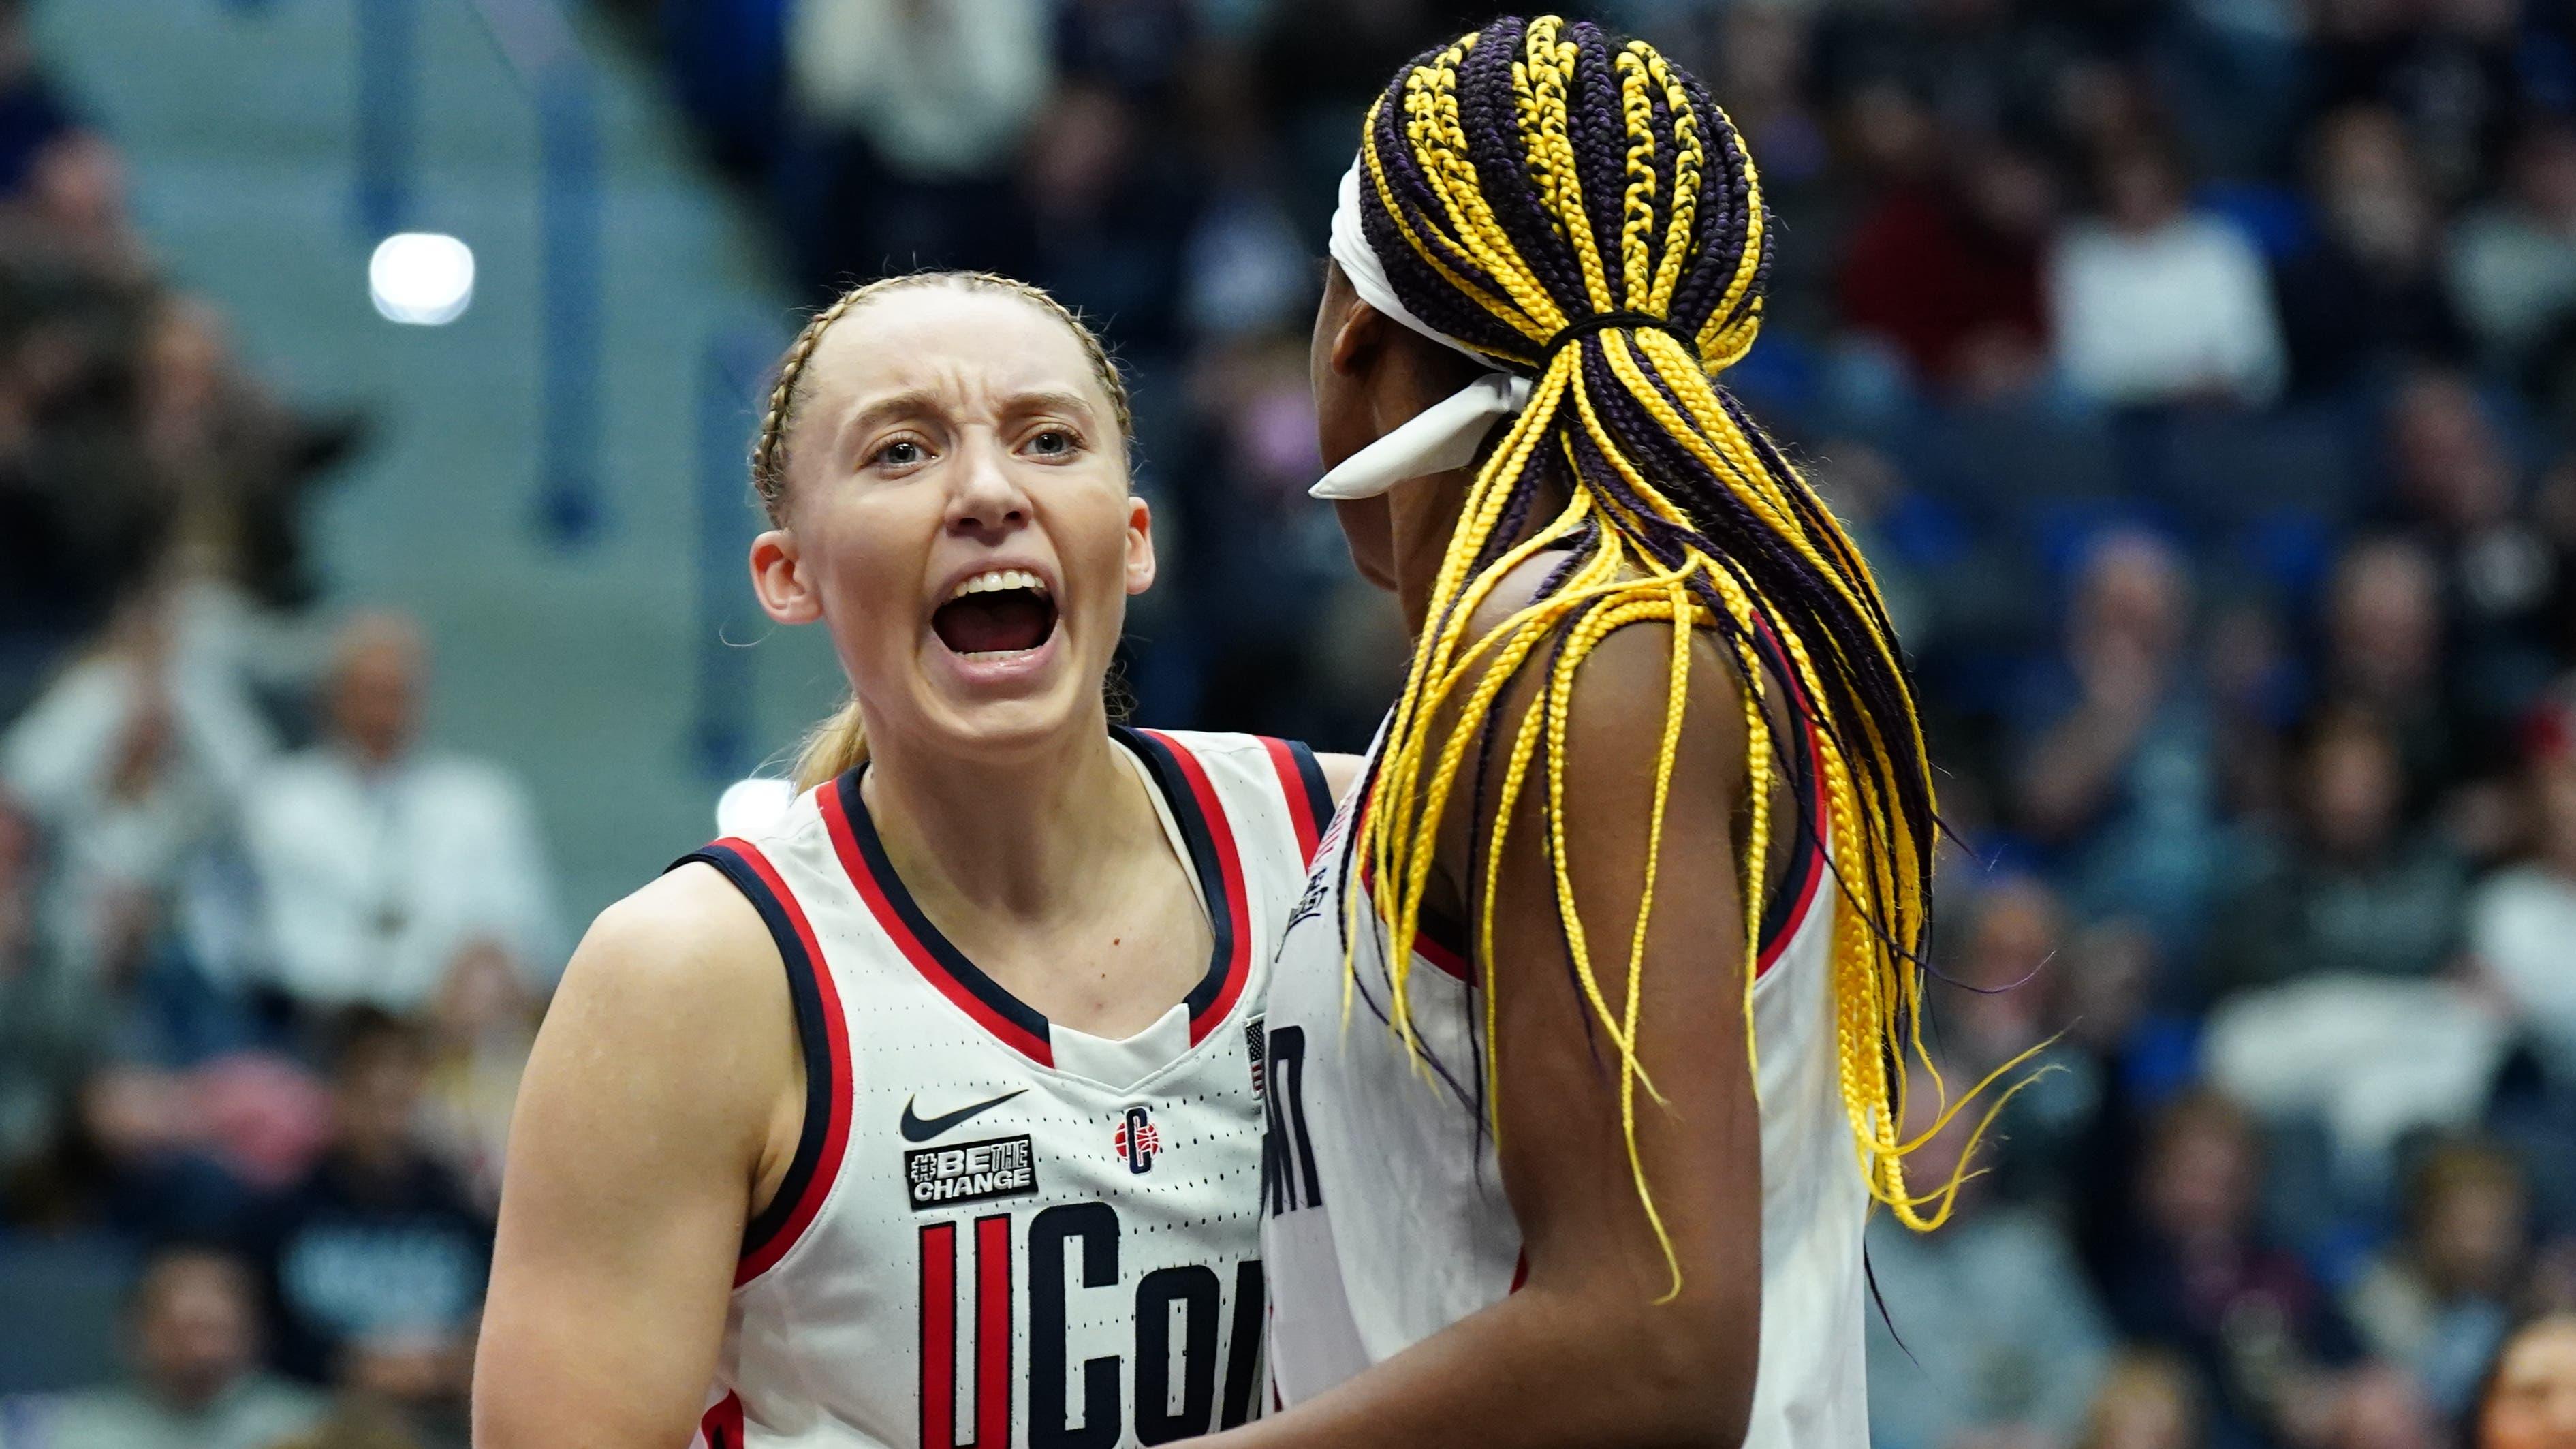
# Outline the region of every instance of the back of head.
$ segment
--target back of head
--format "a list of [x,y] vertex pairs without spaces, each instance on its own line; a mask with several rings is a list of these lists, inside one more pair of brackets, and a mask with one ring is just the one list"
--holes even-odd
[[[1650,47],[1590,24],[1503,18],[1402,68],[1369,112],[1347,207],[1405,320],[1530,383],[1527,402],[1478,466],[1430,602],[1427,624],[1382,754],[1381,790],[1357,837],[1381,881],[1420,881],[1406,861],[1436,848],[1437,820],[1459,766],[1429,705],[1489,662],[1498,675],[1537,660],[1567,690],[1585,654],[1615,622],[1660,620],[1713,633],[1750,693],[1804,719],[1776,738],[1764,710],[1747,710],[1751,882],[1797,833],[1769,816],[1772,789],[1814,725],[1827,841],[1844,905],[1866,928],[1834,932],[1837,1052],[1850,1121],[1865,1148],[1872,1191],[1910,1222],[1923,1222],[1900,1172],[1905,1022],[1919,1004],[1918,950],[1927,922],[1934,798],[1909,679],[1873,579],[1840,525],[1716,375],[1745,356],[1759,332],[1774,235],[1757,172],[1735,128],[1697,80]],[[1471,655],[1465,622],[1507,571],[1550,546],[1569,551],[1532,607]],[[1381,903],[1404,940],[1421,905],[1418,883]],[[1471,705],[1455,730],[1490,729],[1492,710]],[[1516,765],[1490,815],[1506,815],[1521,779]],[[1747,911],[1748,960],[1761,912]]]

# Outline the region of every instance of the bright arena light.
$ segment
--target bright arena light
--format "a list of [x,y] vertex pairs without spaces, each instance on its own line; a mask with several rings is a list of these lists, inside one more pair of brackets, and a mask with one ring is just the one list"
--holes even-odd
[[370,295],[378,314],[395,323],[431,326],[444,325],[463,315],[472,301],[476,261],[470,248],[454,236],[432,233],[400,233],[388,237],[373,251],[369,271]]
[[716,805],[716,830],[720,836],[758,835],[765,832],[783,817],[795,800],[795,792],[791,781],[772,778],[746,778],[724,789]]

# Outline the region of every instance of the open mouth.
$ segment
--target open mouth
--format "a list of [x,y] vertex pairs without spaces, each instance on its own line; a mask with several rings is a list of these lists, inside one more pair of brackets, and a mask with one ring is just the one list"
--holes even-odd
[[932,629],[950,651],[968,660],[997,660],[1043,647],[1055,629],[1058,614],[1044,581],[1026,570],[996,569],[964,579],[931,616]]

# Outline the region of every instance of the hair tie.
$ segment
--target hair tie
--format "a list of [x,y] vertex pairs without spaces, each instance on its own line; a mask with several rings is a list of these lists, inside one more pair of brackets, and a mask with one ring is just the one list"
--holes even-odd
[[1616,328],[1662,331],[1687,342],[1667,319],[1632,310],[1616,310],[1589,315],[1572,322],[1549,339],[1540,350],[1538,366],[1543,373],[1560,349],[1591,334]]

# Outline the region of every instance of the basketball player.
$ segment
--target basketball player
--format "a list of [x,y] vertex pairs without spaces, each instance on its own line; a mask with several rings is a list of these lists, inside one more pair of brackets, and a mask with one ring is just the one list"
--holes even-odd
[[948,273],[871,284],[816,317],[786,356],[753,466],[772,523],[749,559],[762,606],[780,623],[825,623],[856,701],[811,743],[789,817],[757,839],[721,839],[602,915],[573,959],[530,1064],[514,1130],[477,1385],[477,1443],[500,1448],[1150,1444],[1240,1423],[1259,1408],[1265,1287],[1257,1252],[1263,978],[1348,759],[1322,761],[1282,741],[1128,731],[1108,725],[1101,692],[1126,603],[1155,577],[1148,509],[1128,489],[1126,396],[1094,337],[1041,291],[988,275]]
[[1716,378],[1754,343],[1772,236],[1744,143],[1698,83],[1644,44],[1546,18],[1501,20],[1404,68],[1373,107],[1335,219],[1312,362],[1331,497],[1363,574],[1396,594],[1417,635],[1408,682],[1324,848],[1272,978],[1265,1256],[1275,1295],[1271,1363],[1285,1411],[1226,1438],[1246,1447],[1342,1444],[1864,1446],[1862,1231],[1873,1197],[1916,1226],[1938,1221],[1947,1198],[1908,1189],[1897,1126],[1927,900],[1935,803],[1911,690],[1874,583],[1845,533]]

